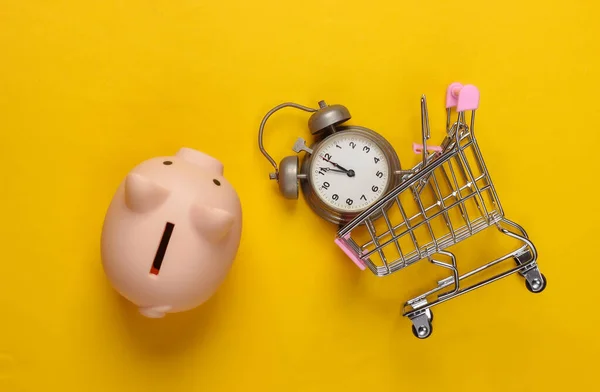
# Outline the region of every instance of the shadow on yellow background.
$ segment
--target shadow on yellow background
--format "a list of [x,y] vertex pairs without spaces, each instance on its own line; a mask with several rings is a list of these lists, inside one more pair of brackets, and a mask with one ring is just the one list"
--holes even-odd
[[[0,300],[4,315],[0,327],[0,391],[289,391],[508,390],[593,389],[599,348],[597,278],[600,269],[593,253],[599,217],[594,198],[599,167],[595,151],[599,141],[599,7],[595,1],[500,2],[281,1],[4,1],[0,5],[0,177],[2,206]],[[434,141],[443,137],[445,86],[454,81],[476,84],[483,95],[477,117],[479,143],[508,218],[524,226],[539,250],[539,266],[550,282],[544,294],[531,295],[516,275],[435,308],[435,332],[423,342],[412,336],[409,321],[399,315],[403,301],[434,284],[435,273],[425,262],[381,280],[355,268],[332,243],[336,229],[313,214],[302,200],[284,200],[267,176],[271,168],[257,148],[259,120],[274,105],[289,100],[313,107],[319,99],[348,106],[353,116],[351,123],[375,129],[394,145],[405,168],[417,162],[410,145],[420,137],[419,97],[427,93]],[[197,148],[224,161],[226,175],[239,191],[244,210],[244,236],[235,266],[216,296],[195,311],[155,320],[144,319],[107,284],[99,260],[99,238],[104,214],[117,185],[133,166],[149,157],[174,153],[182,146]],[[265,144],[276,160],[289,154],[296,136],[310,137],[304,113],[290,111],[277,114],[267,126]],[[492,255],[496,241],[490,234],[460,248],[466,263]]]

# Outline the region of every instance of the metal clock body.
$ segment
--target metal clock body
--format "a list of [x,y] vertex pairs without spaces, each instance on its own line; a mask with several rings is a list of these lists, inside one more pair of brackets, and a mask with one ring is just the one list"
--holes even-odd
[[[270,179],[277,180],[281,194],[288,199],[297,199],[301,188],[307,203],[314,212],[325,220],[335,224],[341,225],[349,221],[376,202],[400,182],[402,171],[399,159],[391,144],[383,137],[373,130],[358,125],[341,125],[351,118],[348,109],[341,105],[327,105],[324,101],[320,101],[318,110],[293,103],[283,103],[270,110],[262,120],[259,132],[259,146],[261,151],[273,166],[276,172],[270,174]],[[297,155],[284,157],[278,166],[263,147],[263,134],[266,121],[275,112],[286,107],[291,107],[312,113],[307,125],[316,140],[309,148],[303,138],[298,138],[292,149],[297,153],[306,152],[301,163]]]
[[396,173],[400,170],[400,162],[394,150],[387,140],[377,133],[367,128],[359,126],[341,126],[320,141],[310,146],[314,153],[305,155],[301,167],[301,187],[306,201],[313,211],[327,221],[337,224],[344,224],[376,202],[397,184],[399,177]]

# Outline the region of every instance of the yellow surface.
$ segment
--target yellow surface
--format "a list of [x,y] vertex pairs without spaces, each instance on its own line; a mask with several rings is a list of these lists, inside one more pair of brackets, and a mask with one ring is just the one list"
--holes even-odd
[[[592,0],[530,2],[522,1],[249,1],[37,1],[5,0],[0,3],[0,162],[1,172],[0,391],[389,391],[416,390],[505,391],[596,388],[599,336],[597,235],[599,214],[593,190],[598,189],[599,77],[599,5]],[[419,96],[426,92],[431,107],[432,139],[440,141],[444,119],[443,100],[446,85],[456,80],[477,85],[483,93],[478,118],[480,144],[508,217],[524,225],[539,249],[539,264],[550,283],[542,295],[530,295],[519,276],[511,277],[435,308],[435,334],[421,342],[412,336],[409,322],[398,314],[403,301],[434,284],[430,267],[423,264],[381,280],[357,269],[332,244],[335,229],[311,213],[303,200],[284,201],[267,175],[271,168],[258,150],[256,132],[263,114],[274,105],[289,100],[314,106],[319,98],[348,105],[355,123],[373,128],[392,141],[406,167],[416,162],[409,145],[419,137]],[[145,320],[113,291],[104,277],[99,258],[99,236],[104,213],[116,187],[132,166],[155,155],[172,154],[183,144],[220,157],[243,202],[245,225],[242,245],[233,270],[217,295],[199,310],[158,320]],[[277,160],[288,154],[296,136],[309,137],[305,114],[289,110],[274,117],[267,130],[266,145]],[[499,239],[490,235],[467,247],[462,260],[489,256]]]

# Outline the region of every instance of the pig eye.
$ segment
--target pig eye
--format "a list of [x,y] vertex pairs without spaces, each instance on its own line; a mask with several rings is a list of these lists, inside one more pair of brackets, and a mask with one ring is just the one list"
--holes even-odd
[[217,179],[213,179],[213,183],[218,186],[222,185],[221,184]]
[[173,162],[171,161],[164,161],[163,164],[166,165],[172,165]]

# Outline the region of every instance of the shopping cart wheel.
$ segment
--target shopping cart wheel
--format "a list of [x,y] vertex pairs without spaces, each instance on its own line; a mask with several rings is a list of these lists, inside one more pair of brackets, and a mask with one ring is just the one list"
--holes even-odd
[[540,293],[545,290],[547,284],[547,280],[544,274],[542,272],[541,275],[541,281],[540,283],[538,279],[534,279],[533,283],[530,283],[526,278],[525,283],[527,288],[530,292],[535,293]]
[[432,333],[433,328],[431,323],[426,324],[428,325],[422,325],[417,328],[414,324],[412,327],[412,331],[415,337],[422,339],[428,338]]
[[428,308],[423,310],[417,311],[416,315],[413,315],[410,319],[412,323],[412,329],[413,333],[416,337],[420,339],[424,339],[430,336],[433,329],[432,325],[433,315],[432,310]]

